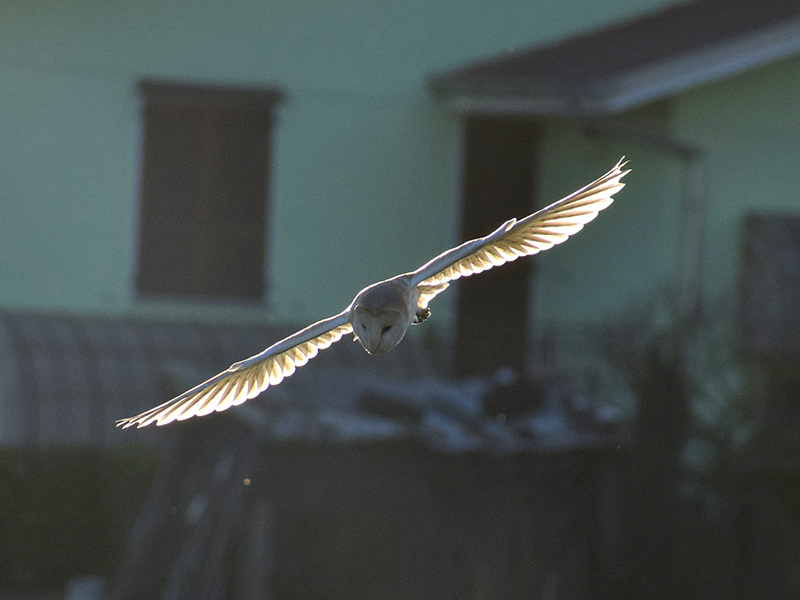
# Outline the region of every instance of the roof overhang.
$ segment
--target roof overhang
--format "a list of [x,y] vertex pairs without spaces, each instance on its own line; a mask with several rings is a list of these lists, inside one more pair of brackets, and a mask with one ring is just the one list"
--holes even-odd
[[[433,76],[430,81],[431,87],[442,102],[461,112],[592,117],[615,114],[680,93],[695,86],[720,80],[800,53],[800,2],[780,0],[748,5],[738,0],[704,0],[674,7],[589,34],[475,63],[462,68]],[[722,16],[715,9],[728,11]]]

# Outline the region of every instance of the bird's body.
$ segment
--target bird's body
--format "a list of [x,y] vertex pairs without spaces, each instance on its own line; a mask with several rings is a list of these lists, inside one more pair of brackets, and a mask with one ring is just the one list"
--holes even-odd
[[317,354],[349,333],[353,333],[368,353],[379,354],[389,351],[401,341],[410,325],[424,321],[430,313],[427,303],[448,287],[450,281],[498,266],[522,256],[536,254],[566,240],[613,202],[613,195],[624,186],[620,180],[629,171],[621,171],[624,164],[621,160],[612,170],[602,177],[567,197],[520,220],[511,219],[487,236],[466,242],[441,254],[415,271],[399,275],[363,288],[343,312],[314,324],[278,342],[255,356],[234,364],[226,370],[171,400],[136,416],[117,421],[118,427],[145,426],[152,423],[159,425],[224,410],[254,397],[271,385],[276,385]]
[[348,317],[357,338],[369,354],[378,354],[386,352],[395,346],[401,340],[409,326],[417,320],[418,289],[411,282],[411,274],[403,274],[367,287],[359,293],[348,308]]

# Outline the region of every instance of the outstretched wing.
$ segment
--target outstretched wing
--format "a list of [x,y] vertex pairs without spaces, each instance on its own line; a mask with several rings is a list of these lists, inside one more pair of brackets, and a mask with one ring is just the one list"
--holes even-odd
[[328,347],[353,330],[346,312],[318,322],[276,343],[257,355],[236,363],[224,371],[167,402],[138,415],[117,421],[116,425],[125,428],[135,425],[141,427],[154,423],[162,425],[178,420],[184,420],[194,416],[200,416],[241,404],[259,394],[271,385],[276,385],[294,373],[297,368],[304,365],[321,350]]
[[626,164],[623,157],[613,169],[589,185],[521,220],[511,219],[487,236],[466,242],[441,254],[412,273],[412,285],[417,285],[425,295],[426,303],[446,287],[446,283],[458,278],[475,274],[517,259],[518,257],[536,254],[564,241],[570,236],[578,232],[600,212],[612,203],[614,194],[625,185],[619,180],[630,171],[621,169]]

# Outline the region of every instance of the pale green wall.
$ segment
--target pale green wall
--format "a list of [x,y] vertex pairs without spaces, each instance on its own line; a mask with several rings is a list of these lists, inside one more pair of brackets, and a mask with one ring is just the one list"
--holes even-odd
[[137,101],[125,78],[82,72],[64,73],[60,70],[33,69],[5,65],[0,68],[0,198],[2,213],[0,220],[0,305],[16,307],[83,309],[123,305],[128,302],[135,206],[136,154],[137,135],[136,120]]
[[682,95],[674,101],[673,121],[676,134],[706,149],[709,161],[708,211],[705,259],[705,285],[710,300],[735,294],[741,255],[741,227],[743,217],[749,210],[800,213],[800,58],[793,58]]
[[[593,28],[665,3],[661,0],[457,1],[366,2],[158,1],[21,1],[0,3],[0,200],[0,307],[190,316],[197,314],[304,321],[339,311],[365,283],[411,269],[456,241],[459,119],[437,105],[426,90],[427,75],[481,58]],[[277,113],[271,208],[268,310],[137,302],[132,293],[137,211],[139,108],[136,83],[145,76],[219,83],[275,85],[287,94]],[[595,318],[617,301],[608,292],[634,296],[659,278],[655,272],[631,274],[630,246],[637,244],[637,226],[653,228],[669,206],[659,196],[664,178],[651,179],[652,169],[629,151],[641,174],[619,207],[557,252],[542,270],[540,306],[549,317]],[[603,172],[625,148],[618,144],[601,156],[579,155],[570,145],[572,132],[552,131],[553,154],[545,170],[548,195],[565,193]],[[646,250],[667,265],[672,258],[659,256],[656,247],[670,246],[659,232]],[[633,197],[634,185],[654,194],[652,198]],[[579,280],[588,292],[576,297],[572,283]],[[681,122],[691,122],[690,108],[684,107]]]
[[596,137],[572,126],[557,124],[549,128],[543,152],[541,203],[549,203],[602,175],[624,154],[631,172],[624,179],[626,186],[617,196],[615,202],[576,236],[563,245],[549,251],[539,259],[534,290],[536,319],[550,323],[575,322],[596,322],[623,316],[625,306],[641,303],[677,279],[680,174],[672,158],[640,144],[604,136]]
[[[606,168],[597,160],[627,153],[632,171],[618,201],[573,240],[541,258],[536,293],[537,318],[550,322],[577,321],[599,322],[611,318],[623,318],[628,306],[635,308],[658,299],[673,303],[678,294],[681,227],[680,205],[687,171],[685,162],[665,151],[620,139],[592,138],[571,127],[556,123],[549,131],[542,179],[548,202],[571,188],[563,183],[575,177],[576,162],[587,179]],[[706,213],[703,258],[703,292],[706,306],[731,308],[736,302],[741,264],[741,229],[744,216],[751,211],[800,213],[800,58],[793,58],[731,78],[692,89],[666,101],[658,133],[701,149],[707,161]]]

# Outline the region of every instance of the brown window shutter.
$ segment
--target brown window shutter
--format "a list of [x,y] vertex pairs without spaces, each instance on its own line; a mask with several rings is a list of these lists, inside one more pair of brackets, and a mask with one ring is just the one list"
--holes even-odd
[[272,109],[278,97],[274,92],[176,85],[161,83],[146,83],[141,86],[145,100],[137,291],[144,295],[253,300],[262,299],[264,287]]

